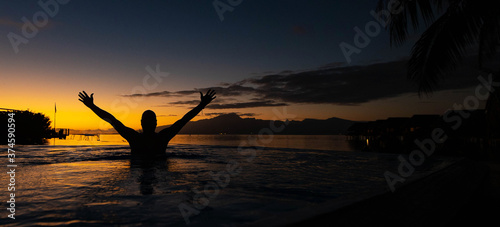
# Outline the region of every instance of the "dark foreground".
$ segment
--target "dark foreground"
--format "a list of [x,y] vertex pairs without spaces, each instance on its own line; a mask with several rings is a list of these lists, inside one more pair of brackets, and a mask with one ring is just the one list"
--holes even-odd
[[486,226],[495,221],[500,201],[500,163],[497,158],[493,161],[474,161],[467,159],[463,159],[434,174],[398,188],[394,193],[389,192],[376,195],[340,208],[336,208],[327,204],[323,207],[317,207],[321,214],[307,217],[307,213],[315,213],[311,209],[281,217],[280,220],[269,220],[257,224],[261,225],[284,226],[455,226],[471,224],[475,226]]

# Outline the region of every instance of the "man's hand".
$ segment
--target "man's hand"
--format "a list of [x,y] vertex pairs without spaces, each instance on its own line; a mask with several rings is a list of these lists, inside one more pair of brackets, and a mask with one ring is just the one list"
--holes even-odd
[[204,107],[209,104],[212,100],[216,98],[215,94],[217,93],[213,90],[210,90],[210,88],[204,96],[202,92],[200,92],[200,96],[201,100],[200,104]]
[[79,98],[80,96],[79,101],[80,101],[88,107],[94,106],[93,92],[90,97],[85,91],[83,91],[79,93]]

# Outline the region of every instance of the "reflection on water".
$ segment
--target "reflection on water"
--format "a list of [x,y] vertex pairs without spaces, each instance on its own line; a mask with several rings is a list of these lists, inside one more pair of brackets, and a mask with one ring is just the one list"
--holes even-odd
[[[177,135],[171,140],[169,144],[213,145],[230,146],[238,146],[242,144],[248,146],[253,145],[265,147],[303,149],[333,150],[340,151],[353,151],[358,149],[355,148],[346,141],[346,137],[342,135],[264,135],[259,137],[259,135]],[[103,134],[98,137],[94,137],[86,138],[86,140],[78,140],[79,137],[70,137],[75,139],[60,140],[60,139],[51,140],[50,145],[129,145],[119,134]]]
[[[267,141],[252,135],[177,135],[167,150],[168,160],[159,160],[155,163],[141,163],[130,160],[130,148],[119,135],[101,135],[100,140],[55,140],[56,145],[16,146],[16,162],[19,166],[16,175],[16,221],[0,219],[0,226],[67,225],[137,225],[186,226],[179,209],[179,204],[192,204],[207,186],[214,183],[214,174],[227,170],[228,163],[237,163],[242,171],[230,176],[227,186],[221,187],[217,194],[199,214],[190,218],[193,226],[249,224],[260,219],[341,198],[346,195],[386,190],[386,182],[383,173],[387,170],[394,170],[399,164],[397,155],[354,151],[343,136],[298,136],[276,135],[268,144],[253,144],[261,147],[246,147],[246,153],[237,149],[241,142],[251,146],[251,141]],[[428,173],[450,162],[434,157],[425,162],[412,177]],[[0,174],[0,182],[8,182],[8,174]],[[248,150],[254,152],[254,158],[249,158]]]
[[[192,204],[197,194],[204,191],[205,186],[214,182],[213,173],[218,173],[225,170],[229,162],[237,162],[241,169],[239,173],[230,177],[227,187],[221,188],[216,197],[210,200],[208,206],[191,219],[192,225],[222,225],[247,224],[260,219],[324,202],[350,194],[386,190],[386,184],[383,174],[386,170],[397,167],[398,162],[397,155],[372,153],[270,148],[257,149],[255,158],[250,160],[233,146],[187,145],[172,144],[168,151],[168,161],[142,164],[130,161],[128,146],[119,145],[73,146],[65,145],[51,146],[18,146],[20,171],[16,174],[16,182],[19,186],[16,190],[16,221],[12,222],[4,218],[0,222],[1,226],[66,225],[71,224],[80,225],[103,224],[120,225],[140,225],[185,226],[184,218],[180,214],[178,206],[183,203]],[[420,172],[429,172],[444,162],[443,160],[427,160],[425,169],[419,169]],[[7,174],[0,174],[0,182],[8,182]]]

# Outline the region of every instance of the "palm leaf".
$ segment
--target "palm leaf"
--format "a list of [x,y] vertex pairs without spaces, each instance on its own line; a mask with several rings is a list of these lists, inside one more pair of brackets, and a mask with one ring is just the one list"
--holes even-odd
[[[392,14],[387,28],[390,34],[390,42],[391,46],[399,46],[405,42],[409,36],[410,28],[414,31],[419,31],[422,21],[427,26],[431,24],[435,19],[435,15],[440,13],[443,7],[443,4],[446,4],[447,0],[400,0],[401,7],[403,7],[402,13]],[[388,10],[388,5],[392,0],[379,0],[377,7],[377,10]]]
[[439,18],[426,30],[415,44],[412,50],[411,57],[408,64],[408,77],[412,80],[416,82],[419,87],[419,94],[432,92],[437,86],[441,77],[450,74],[460,62],[465,52],[466,48],[473,46],[477,41],[479,32],[483,19],[477,8],[472,5],[468,5],[461,1],[457,1],[450,5],[445,13]]

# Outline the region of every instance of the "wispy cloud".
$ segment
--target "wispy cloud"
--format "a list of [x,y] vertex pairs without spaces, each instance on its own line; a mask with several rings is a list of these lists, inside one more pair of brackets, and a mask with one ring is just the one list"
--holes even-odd
[[[212,103],[205,108],[208,109],[235,109],[250,108],[261,107],[282,106],[287,106],[288,104],[281,102],[276,102],[272,100],[268,100],[264,101],[258,101],[244,102],[216,103]],[[186,101],[179,101],[171,102],[166,105],[160,105],[160,107],[167,107],[172,106],[185,105],[194,106],[200,103],[200,100],[190,100]]]
[[[125,97],[180,97],[180,96],[193,94],[197,91],[178,91],[174,92],[166,91],[160,91],[162,92],[157,92],[147,93],[143,94],[139,93],[127,95],[122,95]],[[189,94],[186,94],[187,93]]]
[[[180,101],[170,102],[169,105],[196,105],[200,103],[200,100],[189,100],[187,101]],[[165,106],[164,104],[163,106]]]
[[204,115],[211,116],[211,117],[214,116],[218,116],[228,114],[235,114],[241,117],[251,117],[259,115],[255,113],[248,113],[232,112],[212,112],[210,113],[204,113]]
[[267,101],[246,102],[233,103],[219,104],[212,104],[207,106],[207,109],[236,109],[247,108],[264,107],[283,106],[287,106],[288,104],[281,102],[277,102],[270,100],[265,100]]

